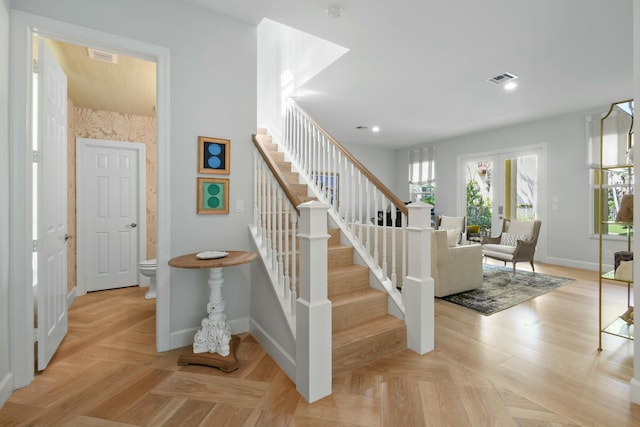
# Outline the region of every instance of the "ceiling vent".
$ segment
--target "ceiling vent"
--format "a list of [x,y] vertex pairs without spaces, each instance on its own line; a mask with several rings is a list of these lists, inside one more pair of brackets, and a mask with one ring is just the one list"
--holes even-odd
[[111,63],[116,64],[118,61],[118,55],[110,52],[89,48],[88,49],[88,56],[92,59]]
[[495,84],[501,84],[508,81],[513,80],[519,78],[515,75],[510,73],[504,73],[486,80]]

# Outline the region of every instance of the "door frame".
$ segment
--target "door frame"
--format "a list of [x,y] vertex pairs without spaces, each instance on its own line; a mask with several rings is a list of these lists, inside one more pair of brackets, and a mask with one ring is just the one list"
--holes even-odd
[[[128,149],[136,151],[138,155],[138,198],[137,202],[138,216],[137,224],[138,224],[137,240],[136,244],[137,248],[137,260],[135,264],[137,266],[139,261],[146,259],[146,228],[147,224],[146,217],[146,145],[138,142],[128,142],[87,138],[76,138],[76,201],[78,200],[78,196],[84,189],[85,180],[80,179],[81,168],[77,165],[82,160],[84,151],[90,147],[99,147],[107,149]],[[76,218],[76,239],[77,249],[76,253],[77,267],[76,295],[84,295],[87,293],[86,286],[86,278],[85,263],[81,263],[77,256],[84,252],[79,250],[81,240],[86,238],[86,228],[84,212],[82,209],[77,209]],[[137,272],[138,283],[140,283],[140,274]],[[76,206],[80,205],[76,202]]]
[[10,40],[10,88],[9,104],[10,190],[9,216],[10,220],[9,243],[9,315],[12,321],[9,326],[10,368],[13,375],[13,389],[24,387],[34,380],[34,318],[31,257],[32,259],[32,176],[32,146],[23,142],[32,140],[32,39],[34,35],[116,52],[156,62],[157,84],[157,107],[156,111],[157,145],[157,189],[158,193],[157,252],[156,345],[157,351],[170,350],[170,273],[168,263],[170,256],[170,58],[168,48],[11,9]]
[[[538,160],[538,202],[537,219],[541,220],[543,225],[541,228],[536,251],[536,259],[545,262],[547,257],[546,234],[546,228],[545,226],[547,214],[547,184],[546,180],[547,148],[546,143],[523,146],[506,147],[498,150],[491,150],[461,155],[457,156],[457,181],[456,185],[457,201],[457,212],[466,212],[465,169],[465,165],[468,161],[478,159],[491,157],[500,159],[504,156],[511,154],[519,154],[536,152],[541,154]],[[492,235],[498,234],[496,229],[492,226]],[[502,183],[505,177],[498,177],[498,182]]]

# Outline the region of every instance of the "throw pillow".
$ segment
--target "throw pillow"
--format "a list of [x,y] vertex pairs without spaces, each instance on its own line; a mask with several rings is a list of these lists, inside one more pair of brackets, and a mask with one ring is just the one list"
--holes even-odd
[[528,237],[528,236],[524,234],[514,233],[502,233],[501,238],[500,244],[502,245],[511,246],[515,246],[517,245],[517,241],[520,240],[526,241]]
[[633,261],[621,261],[618,267],[615,271],[614,277],[619,280],[628,281],[633,281]]
[[478,225],[470,225],[466,227],[468,228],[467,229],[468,233],[479,233],[480,231],[480,226]]
[[457,246],[460,233],[457,229],[448,229],[446,230],[447,236],[447,241],[448,247],[453,247]]

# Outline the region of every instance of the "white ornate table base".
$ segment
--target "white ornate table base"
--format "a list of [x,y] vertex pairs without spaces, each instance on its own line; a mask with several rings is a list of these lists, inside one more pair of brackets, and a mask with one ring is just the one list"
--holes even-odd
[[226,321],[226,317],[224,313],[225,303],[222,297],[222,287],[223,281],[222,268],[209,268],[209,277],[208,282],[210,289],[209,301],[207,305],[208,316],[201,321],[202,328],[195,333],[192,351],[182,354],[178,361],[178,365],[196,364],[216,367],[225,372],[233,371],[239,367],[238,361],[236,357],[236,350],[240,341],[239,337],[231,335],[230,328]]

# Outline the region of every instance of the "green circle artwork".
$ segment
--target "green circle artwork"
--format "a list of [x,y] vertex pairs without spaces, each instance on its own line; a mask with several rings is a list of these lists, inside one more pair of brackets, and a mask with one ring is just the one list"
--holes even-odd
[[219,183],[210,183],[206,185],[205,192],[205,198],[204,203],[207,208],[214,209],[221,208],[223,204],[222,200],[223,194],[223,184]]

